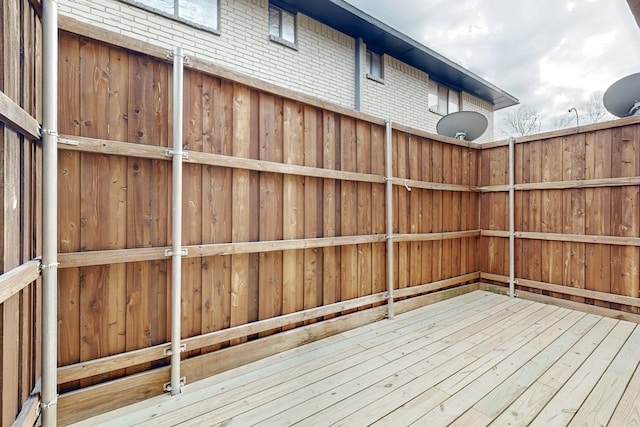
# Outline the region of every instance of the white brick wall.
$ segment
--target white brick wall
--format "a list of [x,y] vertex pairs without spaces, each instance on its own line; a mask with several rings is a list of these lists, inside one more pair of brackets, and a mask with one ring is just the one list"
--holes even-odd
[[[269,39],[268,30],[268,0],[220,0],[220,16],[219,35],[147,11],[117,0],[60,0],[59,12],[72,18],[170,50],[177,45],[181,46],[187,55],[207,61],[277,85],[350,108],[355,105],[355,43],[354,39],[302,14],[297,14],[297,51]],[[405,125],[432,132],[441,116],[428,111],[428,86],[430,82],[427,74],[388,55],[384,55],[384,84],[363,77],[363,111]],[[489,128],[479,141],[488,141],[493,139],[493,110],[491,105],[468,94],[462,94],[462,109],[483,112],[489,119]],[[362,52],[363,76],[366,68],[365,48]]]
[[[429,131],[432,131],[427,120],[428,104],[428,78],[427,74],[404,63],[388,55],[383,55],[383,83],[364,77],[363,85],[363,111],[372,114],[406,125]],[[366,68],[364,59],[363,63]]]
[[481,143],[493,141],[494,129],[494,118],[492,105],[470,94],[463,92],[462,95],[462,111],[475,111],[485,115],[488,121],[488,127],[484,134],[479,138],[474,141],[475,142]]
[[[384,55],[383,77],[384,84],[365,77],[363,87],[363,111],[384,118],[389,118],[394,122],[435,133],[436,125],[442,116],[429,110],[428,100],[429,86],[436,84],[428,78],[427,74],[400,61],[388,55]],[[482,113],[487,117],[489,124],[487,131],[475,142],[487,142],[493,140],[493,110],[492,105],[469,94],[462,93],[462,110],[475,111]],[[363,60],[363,73],[367,71]]]

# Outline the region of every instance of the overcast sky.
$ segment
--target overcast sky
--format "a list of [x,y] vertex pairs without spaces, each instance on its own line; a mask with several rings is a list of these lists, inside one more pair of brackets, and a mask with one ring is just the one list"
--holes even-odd
[[[603,93],[613,82],[629,74],[640,72],[640,31],[625,0],[346,0],[351,4],[484,78],[519,99],[521,103],[538,111],[542,118],[543,130],[551,129],[554,118],[568,115],[568,108],[578,108],[595,92]],[[502,110],[495,115],[495,138],[504,137],[503,121],[505,113],[518,106]]]

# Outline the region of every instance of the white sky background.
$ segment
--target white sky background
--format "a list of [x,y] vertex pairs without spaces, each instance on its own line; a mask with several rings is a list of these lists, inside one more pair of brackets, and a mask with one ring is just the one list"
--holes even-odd
[[[640,31],[625,0],[346,0],[351,4],[468,69],[519,99],[521,103],[538,111],[542,117],[542,130],[549,130],[555,117],[566,116],[570,107],[578,108],[595,92],[603,93],[613,82],[629,74],[640,72]],[[504,137],[503,123],[506,112],[516,110],[516,106],[501,110],[495,114],[495,138]]]

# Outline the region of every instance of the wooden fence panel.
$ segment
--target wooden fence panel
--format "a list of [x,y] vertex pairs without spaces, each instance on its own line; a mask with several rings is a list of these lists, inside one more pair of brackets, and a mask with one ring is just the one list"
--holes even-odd
[[[611,151],[612,131],[610,130],[587,133],[585,138],[585,179],[600,179],[611,177]],[[589,235],[611,235],[611,192],[609,188],[590,188],[585,190],[585,202],[586,206],[585,219],[585,233]],[[590,290],[611,293],[611,245],[587,245],[585,256],[586,267],[585,276],[585,288]],[[603,307],[610,308],[610,303],[595,300],[595,304]]]
[[[580,133],[553,134],[549,136],[516,144],[516,184],[522,186],[516,190],[516,232],[534,233],[516,240],[516,277],[533,281],[638,298],[640,252],[637,243],[640,219],[639,197],[640,187],[635,180],[640,174],[638,155],[640,140],[638,123],[613,122],[610,128],[600,127]],[[502,171],[507,166],[493,162],[488,165],[491,170],[482,172],[481,186],[490,186],[482,196],[481,213],[491,210],[496,193],[504,197],[507,193],[501,189],[491,189],[494,167]],[[636,313],[639,308],[590,298],[586,296],[569,295],[544,290],[551,295]],[[503,145],[482,150],[482,159],[492,159]],[[503,275],[508,274],[490,263],[485,263],[481,271]],[[501,239],[506,242],[504,237],[482,237],[482,246],[487,247],[492,240]],[[506,249],[497,249],[496,257],[507,257]],[[630,239],[613,241],[609,237]],[[494,230],[507,230],[503,225]],[[600,235],[603,243],[597,242]]]

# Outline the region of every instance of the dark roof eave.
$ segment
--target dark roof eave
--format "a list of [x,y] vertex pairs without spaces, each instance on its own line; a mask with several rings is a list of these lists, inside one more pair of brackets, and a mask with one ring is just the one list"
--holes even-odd
[[275,3],[293,8],[312,18],[354,38],[361,37],[372,50],[386,53],[403,62],[427,73],[435,80],[452,87],[469,93],[494,105],[494,109],[497,110],[518,104],[518,99],[473,73],[436,52],[342,0],[316,0],[312,1],[298,0],[271,0]]

